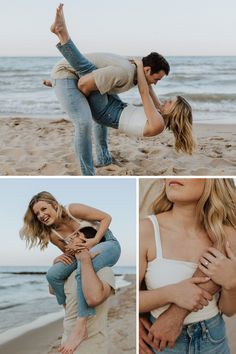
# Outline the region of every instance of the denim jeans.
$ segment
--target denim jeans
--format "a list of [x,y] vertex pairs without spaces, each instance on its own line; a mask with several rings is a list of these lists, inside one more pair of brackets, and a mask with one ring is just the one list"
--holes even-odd
[[[77,281],[77,291],[78,313],[78,317],[86,317],[95,315],[96,311],[93,307],[89,307],[86,301],[84,296],[82,287],[81,276],[80,261],[74,259],[73,263],[69,265],[59,262],[53,265],[48,271],[46,275],[48,281],[51,286],[55,292],[56,297],[59,304],[62,305],[66,304],[66,298],[64,290],[64,282],[75,269],[77,269],[77,273],[76,277]],[[120,256],[121,249],[119,243],[110,230],[108,230],[104,236],[105,236],[106,241],[99,243],[92,248],[91,247],[91,252],[101,252],[92,261],[93,267],[96,272],[106,266],[110,267],[114,265],[118,260]]]
[[[217,315],[208,320],[206,320],[184,326],[182,331],[175,344],[173,349],[166,348],[160,353],[169,354],[230,354],[226,333],[224,320],[220,314]],[[152,323],[155,322],[155,318],[151,316],[150,320]],[[158,353],[156,350],[152,349],[154,353]]]
[[85,96],[77,89],[77,80],[73,79],[59,79],[53,80],[53,84],[56,95],[62,107],[68,115],[74,125],[75,131],[75,148],[76,156],[79,161],[82,175],[95,175],[92,152],[92,125],[95,139],[96,155],[96,167],[108,165],[112,162],[112,158],[109,152],[107,142],[107,128],[94,122],[88,102]]
[[[128,105],[123,102],[115,95],[106,95],[108,94],[101,95],[98,91],[94,91],[89,95],[88,100],[91,110],[93,118],[97,123],[113,128],[118,129],[120,116],[124,108]],[[76,71],[79,76],[83,76],[96,70],[96,66],[89,61],[76,47],[70,38],[66,44],[62,45],[59,43],[57,47],[63,56]]]

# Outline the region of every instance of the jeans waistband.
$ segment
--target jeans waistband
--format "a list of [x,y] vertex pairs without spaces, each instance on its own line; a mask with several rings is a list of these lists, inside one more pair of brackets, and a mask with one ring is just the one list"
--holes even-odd
[[[209,319],[193,323],[186,325],[184,325],[180,336],[182,341],[188,341],[192,336],[198,334],[196,333],[201,333],[202,338],[206,337],[208,330],[209,329],[216,326],[221,324],[222,322],[222,315],[219,313],[213,317]],[[152,323],[156,320],[151,314],[150,319]]]

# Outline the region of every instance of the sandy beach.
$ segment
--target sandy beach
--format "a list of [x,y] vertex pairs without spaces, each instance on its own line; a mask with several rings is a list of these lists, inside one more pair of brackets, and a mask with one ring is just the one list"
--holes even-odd
[[[122,353],[131,354],[135,354],[135,342],[136,338],[135,334],[135,275],[126,275],[125,280],[129,281],[133,284],[131,286],[120,289],[115,295],[110,298],[110,307],[108,317],[108,323],[109,353],[118,354]],[[12,340],[0,346],[0,352],[6,354],[11,354],[15,353],[20,354],[54,354],[58,353],[57,349],[60,344],[61,335],[63,329],[62,324],[62,320],[58,320],[37,329],[28,332],[23,335]]]
[[[210,175],[236,175],[236,160],[235,156],[236,138],[235,125],[195,124],[194,129],[194,134],[198,143],[197,149],[192,156],[174,152],[173,146],[173,135],[167,131],[157,137],[145,139],[130,138],[114,129],[110,129],[109,136],[109,143],[111,154],[115,160],[115,164],[95,169],[97,175]],[[80,170],[75,158],[74,149],[74,136],[72,123],[64,119],[4,118],[0,118],[0,174],[4,176],[9,175],[26,175],[30,176],[46,175],[51,176],[64,175],[80,175]]]

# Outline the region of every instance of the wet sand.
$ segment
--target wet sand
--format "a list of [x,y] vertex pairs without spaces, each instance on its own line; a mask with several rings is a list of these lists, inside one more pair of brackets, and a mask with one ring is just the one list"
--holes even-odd
[[[108,328],[109,348],[108,352],[114,354],[119,354],[123,353],[130,354],[135,354],[135,343],[136,339],[135,324],[136,318],[135,313],[136,309],[135,302],[135,275],[128,275],[124,278],[133,284],[128,287],[122,288],[115,295],[110,298],[110,307],[108,315]],[[0,352],[6,354],[54,354],[59,353],[57,349],[60,345],[61,336],[63,331],[62,319],[61,319],[26,333],[0,346]]]

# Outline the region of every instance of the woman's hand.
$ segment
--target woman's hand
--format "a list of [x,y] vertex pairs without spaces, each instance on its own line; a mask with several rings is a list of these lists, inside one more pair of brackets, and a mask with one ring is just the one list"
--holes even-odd
[[207,277],[194,277],[189,279],[185,280],[171,286],[173,291],[173,302],[180,307],[186,309],[190,311],[197,311],[208,305],[208,304],[212,299],[212,295],[205,290],[200,288],[197,284],[206,283],[211,278]]
[[205,253],[203,255],[200,259],[200,263],[199,268],[202,272],[213,280],[216,284],[221,285],[224,289],[229,290],[236,288],[236,258],[235,254],[231,250],[229,242],[227,242],[225,247],[226,251],[226,256],[218,250],[212,247]]
[[133,59],[133,61],[137,66],[138,67],[143,67],[143,63],[142,59],[138,58],[134,58],[136,59]]
[[85,247],[89,250],[90,249],[98,243],[96,239],[97,238],[86,239],[88,238],[86,238],[82,235],[80,235],[79,238],[84,246]]
[[59,256],[54,259],[53,264],[55,264],[59,262],[61,262],[66,265],[72,264],[74,259],[74,256],[64,253],[65,254],[63,254]]

